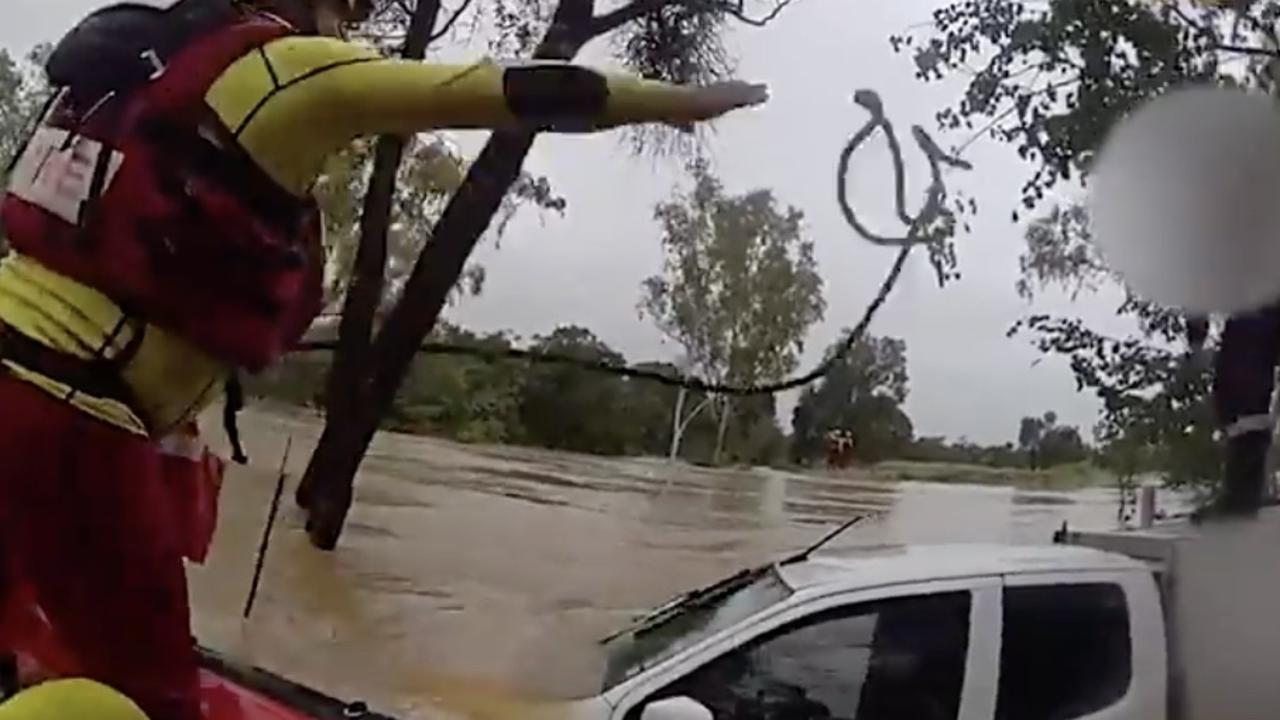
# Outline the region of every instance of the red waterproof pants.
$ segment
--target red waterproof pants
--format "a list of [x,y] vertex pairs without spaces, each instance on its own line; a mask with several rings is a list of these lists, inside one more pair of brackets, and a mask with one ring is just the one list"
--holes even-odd
[[[189,611],[181,543],[170,519],[172,502],[165,485],[161,458],[154,443],[95,419],[40,390],[0,372],[0,611],[0,645],[28,653],[62,673],[103,681],[134,699],[152,720],[195,720],[200,717],[197,662],[189,625]],[[54,636],[41,638],[13,618],[30,614],[29,599],[36,603]],[[62,657],[50,649],[49,639],[66,652]]]

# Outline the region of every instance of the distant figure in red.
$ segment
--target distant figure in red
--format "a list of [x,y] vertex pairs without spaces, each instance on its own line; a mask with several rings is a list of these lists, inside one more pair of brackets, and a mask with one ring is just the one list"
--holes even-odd
[[853,463],[856,446],[856,440],[854,434],[846,429],[833,429],[827,433],[826,440],[827,468],[832,469],[846,469]]

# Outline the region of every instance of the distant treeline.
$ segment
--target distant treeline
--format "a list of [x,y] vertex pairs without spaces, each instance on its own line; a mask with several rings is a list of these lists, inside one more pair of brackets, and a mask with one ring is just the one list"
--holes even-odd
[[[454,355],[420,355],[416,361],[383,427],[391,430],[440,436],[465,442],[517,444],[604,455],[666,455],[670,449],[678,389],[650,381],[622,378],[569,365],[486,359]],[[725,441],[725,462],[773,464],[786,459],[786,438],[778,426],[773,397],[758,397],[734,403]],[[322,408],[325,378],[331,358],[327,351],[291,355],[282,364],[245,384],[250,394],[314,408]],[[622,355],[584,328],[567,326],[535,338],[528,348],[538,352],[553,353],[620,366],[626,363]],[[684,403],[686,415],[703,405],[685,431],[678,456],[691,462],[706,463],[712,458],[719,425],[704,394],[689,392]],[[482,336],[456,327],[445,327],[430,338],[437,342],[503,349],[515,346],[512,333],[501,332]],[[676,373],[675,365],[654,362],[639,366],[660,372]]]
[[[421,355],[417,359],[385,425],[386,429],[448,438],[464,442],[517,444],[603,455],[666,456],[670,451],[680,389],[651,381],[623,378],[570,365],[484,359],[458,355]],[[773,396],[738,399],[730,407],[721,463],[821,465],[825,456],[825,435],[834,428],[850,428],[858,439],[854,457],[865,463],[897,459],[1007,467],[1049,466],[1087,459],[1088,451],[1073,428],[1056,428],[1022,447],[1011,444],[990,447],[933,437],[915,438],[911,422],[900,406],[907,393],[905,343],[891,338],[866,338],[827,378],[804,392],[793,415],[791,434],[780,428]],[[250,395],[320,409],[331,355],[325,351],[294,354],[279,365],[246,383]],[[700,393],[687,392],[682,407],[683,432],[677,456],[694,463],[709,463],[714,459],[721,406]],[[584,327],[564,326],[521,347],[619,366],[628,364],[624,357]],[[447,325],[433,334],[432,341],[500,350],[517,346],[516,336],[506,331],[484,335]],[[678,369],[670,363],[652,362],[635,367],[675,375]]]

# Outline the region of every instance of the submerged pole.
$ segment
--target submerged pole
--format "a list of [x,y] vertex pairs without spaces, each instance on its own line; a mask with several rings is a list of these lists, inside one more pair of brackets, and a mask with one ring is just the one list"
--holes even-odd
[[250,589],[243,612],[243,619],[248,620],[255,602],[258,591],[272,532],[278,513],[280,503],[287,475],[286,472],[292,441],[291,435],[287,440],[269,513],[259,548]]

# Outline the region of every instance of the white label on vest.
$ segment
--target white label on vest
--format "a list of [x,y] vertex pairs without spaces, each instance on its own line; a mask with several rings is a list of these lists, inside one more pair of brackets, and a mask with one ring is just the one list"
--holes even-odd
[[[24,151],[11,176],[9,192],[26,201],[43,208],[69,223],[74,225],[79,223],[83,206],[90,196],[95,168],[105,148],[100,142],[79,135],[68,144],[69,132],[60,128],[42,127],[35,134]],[[121,153],[112,149],[101,193],[105,193],[110,186],[124,159]]]
[[183,458],[193,461],[199,461],[203,458],[206,446],[198,435],[189,435],[182,428],[163,437],[158,444],[158,448],[161,455]]

